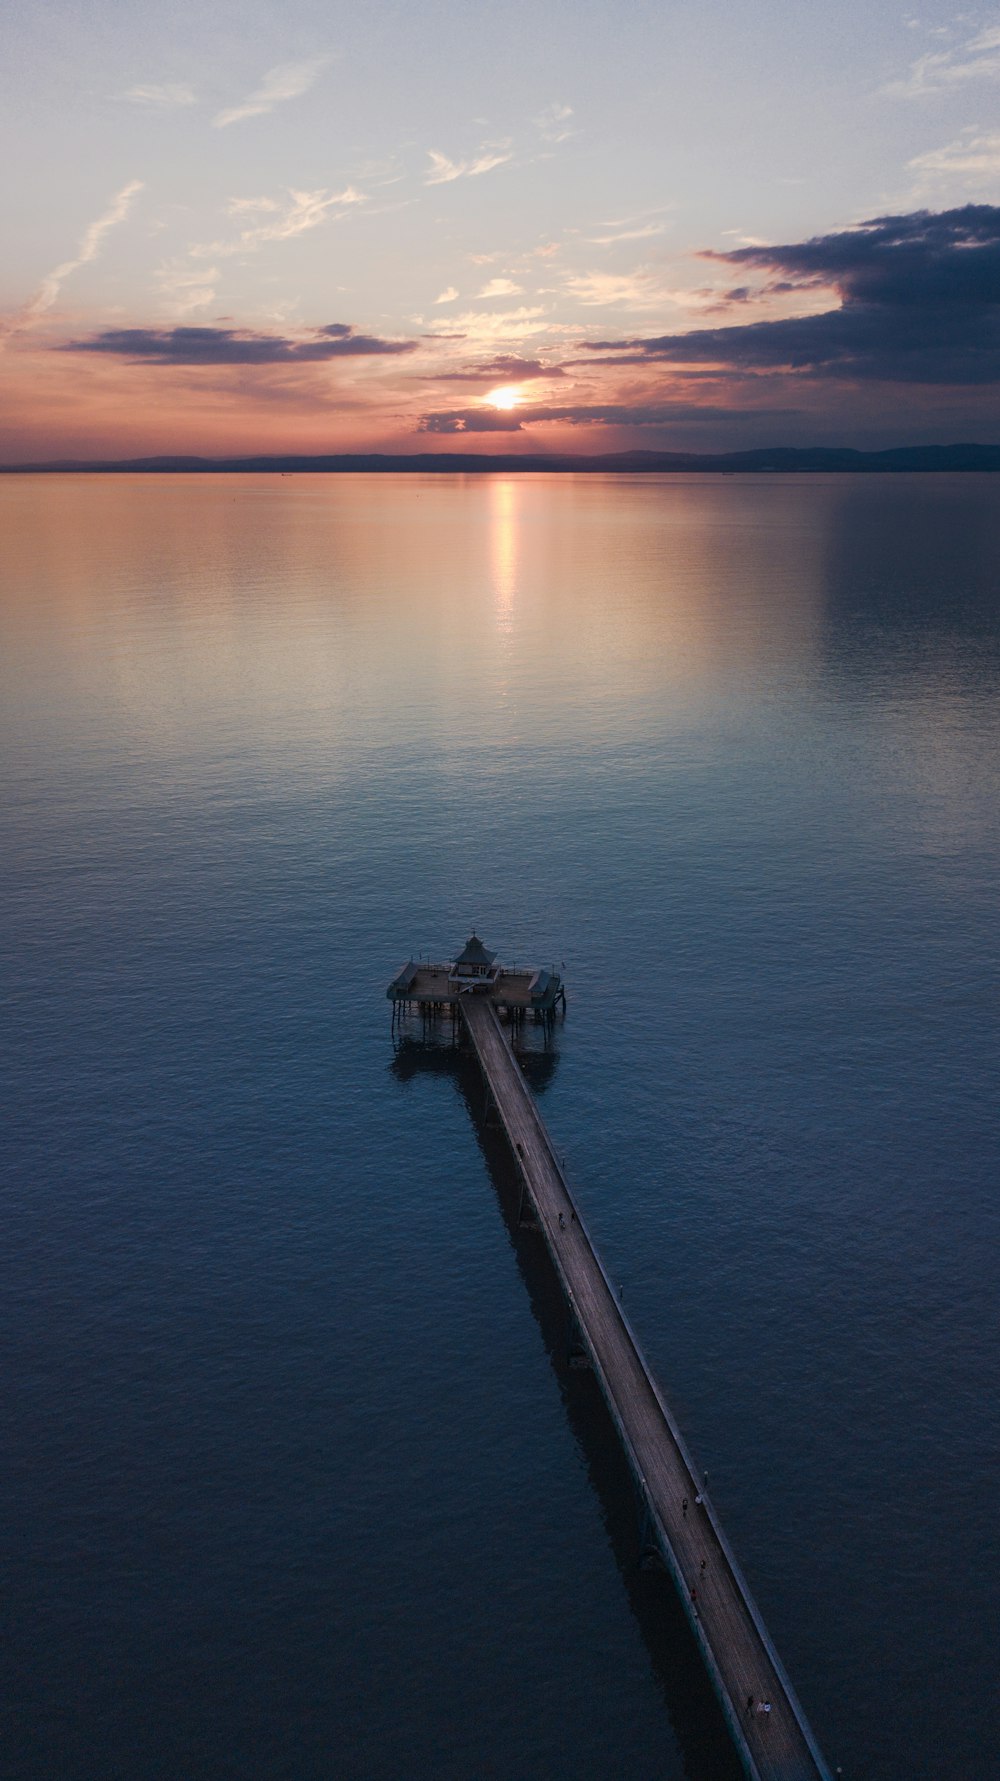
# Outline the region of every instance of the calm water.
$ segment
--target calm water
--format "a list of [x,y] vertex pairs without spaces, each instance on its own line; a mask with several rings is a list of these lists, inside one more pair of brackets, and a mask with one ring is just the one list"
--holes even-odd
[[478,1122],[474,1082],[447,1050],[392,1044],[384,985],[412,948],[449,956],[473,923],[507,958],[565,962],[570,1006],[553,1055],[532,1060],[545,1116],[825,1751],[849,1781],[987,1781],[996,1774],[995,1635],[1000,1616],[995,1502],[1000,814],[1000,478],[325,478],[3,478],[3,783],[4,1181],[8,1772],[19,1778],[585,1781],[732,1774],[670,1593],[636,1568],[627,1489],[586,1376],[564,1370],[558,1309],[530,1241],[510,1236],[502,1164]]

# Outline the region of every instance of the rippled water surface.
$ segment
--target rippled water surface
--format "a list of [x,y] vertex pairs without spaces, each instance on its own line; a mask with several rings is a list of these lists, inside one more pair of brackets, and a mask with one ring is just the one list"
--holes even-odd
[[994,1640],[1000,1613],[995,1517],[1000,811],[1000,478],[438,478],[414,477],[10,477],[0,481],[4,1157],[8,1773],[20,1778],[593,1781],[732,1775],[713,1711],[669,1590],[637,1567],[629,1491],[587,1376],[567,1371],[560,1310],[529,1238],[513,1232],[502,1156],[481,1118],[474,1075],[445,1043],[393,1042],[383,987],[412,949],[449,957],[473,924],[508,959],[564,963],[570,1009],[549,1054],[533,1032],[532,1081],[590,1223],[683,1427],[821,1744],[849,1781],[989,1781],[996,1773]]

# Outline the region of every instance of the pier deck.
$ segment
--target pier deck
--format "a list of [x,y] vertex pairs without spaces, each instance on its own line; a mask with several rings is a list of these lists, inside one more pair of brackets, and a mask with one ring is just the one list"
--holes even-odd
[[[668,1408],[656,1384],[581,1219],[535,1103],[489,998],[465,997],[459,1006],[567,1299],[641,1493],[657,1547],[672,1574],[746,1772],[755,1781],[832,1781],[824,1762]],[[765,1701],[772,1705],[769,1714],[755,1710]]]
[[455,1007],[472,994],[514,1014],[531,1012],[551,1017],[560,1002],[565,1006],[565,993],[559,974],[545,969],[497,967],[490,977],[479,981],[456,978],[454,965],[428,962],[415,963],[411,960],[390,983],[387,992],[388,998],[399,1006]]

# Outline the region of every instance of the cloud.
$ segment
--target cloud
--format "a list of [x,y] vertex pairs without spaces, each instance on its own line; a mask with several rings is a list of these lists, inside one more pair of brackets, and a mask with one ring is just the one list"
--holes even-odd
[[473,340],[488,345],[521,338],[544,331],[547,326],[545,319],[547,312],[542,306],[521,306],[513,310],[497,311],[468,311],[449,319],[455,328],[461,330]]
[[595,237],[586,238],[589,245],[607,246],[619,243],[648,238],[662,234],[666,225],[650,223],[643,226]]
[[475,158],[461,162],[454,162],[437,150],[428,150],[431,167],[425,178],[425,185],[449,183],[462,177],[475,177],[507,163],[513,158],[513,150],[508,142],[483,146]]
[[479,299],[518,295],[523,294],[523,288],[508,278],[498,277],[489,281],[477,295]]
[[917,175],[918,183],[922,188],[932,187],[959,177],[966,189],[977,186],[995,187],[1000,184],[1000,132],[977,134],[974,128],[964,132],[958,139],[938,149],[926,152],[911,159],[907,166]]
[[826,378],[921,384],[986,384],[1000,381],[1000,207],[968,205],[937,214],[925,211],[874,218],[851,229],[784,246],[747,247],[703,256],[722,263],[782,274],[792,285],[834,287],[840,296],[840,307],[812,315],[628,341],[587,343],[591,352],[618,351],[628,363],[666,362],[679,366],[719,365],[744,373],[788,371]]
[[535,424],[558,424],[583,427],[601,426],[666,427],[686,423],[704,424],[706,420],[743,421],[760,418],[763,412],[770,418],[796,413],[795,409],[769,409],[723,408],[699,404],[669,402],[658,404],[632,406],[620,403],[549,406],[511,411],[495,411],[485,408],[469,408],[425,414],[418,423],[418,431],[439,434],[456,434],[487,431],[523,431]]
[[92,262],[98,257],[105,235],[126,217],[136,194],[143,189],[143,182],[134,179],[121,189],[98,219],[88,227],[80,241],[76,257],[60,264],[44,278],[37,294],[29,306],[31,313],[36,314],[49,309],[55,301],[62,285],[69,276],[85,264]]
[[603,272],[587,273],[567,278],[566,287],[572,296],[584,306],[597,307],[622,304],[636,309],[657,307],[663,300],[663,293],[649,273],[641,269],[635,273],[620,275]]
[[907,77],[887,84],[881,90],[884,95],[906,98],[917,98],[961,87],[973,81],[1000,78],[1000,26],[989,26],[955,49],[925,54],[914,62]]
[[161,109],[172,109],[188,107],[197,103],[196,95],[191,85],[179,83],[162,83],[164,84],[135,85],[120,96],[125,100],[133,103]]
[[418,431],[430,433],[447,434],[495,432],[518,432],[522,430],[521,422],[514,412],[482,408],[461,410],[422,416],[418,426]]
[[215,301],[219,272],[217,267],[202,267],[192,268],[184,261],[173,260],[164,263],[157,272],[157,281],[163,299],[176,315],[185,316],[211,304]]
[[434,382],[461,382],[475,384],[492,385],[563,377],[564,373],[560,365],[548,366],[537,359],[527,359],[515,354],[498,354],[489,360],[463,370],[435,374]]
[[398,355],[417,351],[417,342],[384,339],[357,333],[352,325],[335,323],[313,330],[311,336],[301,340],[222,327],[126,328],[105,330],[87,338],[67,342],[56,350],[120,356],[136,363],[196,366],[290,364],[330,360],[336,357]]
[[721,232],[723,237],[736,240],[740,246],[749,247],[765,247],[769,245],[765,238],[751,234],[739,229],[728,229]]
[[535,119],[536,126],[545,140],[555,143],[561,142],[576,134],[575,129],[569,127],[569,121],[574,115],[573,108],[565,103],[553,102],[542,111]]
[[459,292],[457,288],[453,286],[449,286],[437,297],[433,300],[435,305],[450,303],[458,298]]
[[231,198],[226,207],[229,215],[245,215],[269,213],[274,213],[280,209],[280,205],[275,199],[265,196],[245,198]]
[[724,313],[732,307],[745,308],[752,305],[767,304],[771,298],[800,295],[807,304],[807,313],[814,309],[815,299],[810,295],[817,286],[826,286],[826,280],[819,278],[815,280],[801,279],[772,279],[756,285],[743,284],[722,289],[713,285],[668,293],[669,297],[678,307],[703,314]]
[[80,241],[75,257],[59,264],[44,277],[38,289],[21,310],[0,332],[0,339],[6,339],[30,325],[53,306],[65,281],[81,267],[97,259],[107,233],[126,218],[134,198],[143,188],[143,181],[131,180],[115,195],[106,209],[86,230]]
[[313,84],[332,59],[327,53],[305,60],[277,65],[266,73],[258,87],[236,106],[222,110],[212,120],[215,128],[224,128],[248,118],[269,114],[280,104],[304,94]]
[[243,229],[235,239],[194,245],[189,251],[194,258],[229,256],[252,251],[269,242],[292,238],[343,214],[352,208],[367,201],[365,195],[351,186],[342,191],[330,193],[324,188],[311,192],[289,190],[290,203],[283,212],[275,201],[264,198],[231,200],[228,207],[230,214],[239,215],[261,214],[271,218]]

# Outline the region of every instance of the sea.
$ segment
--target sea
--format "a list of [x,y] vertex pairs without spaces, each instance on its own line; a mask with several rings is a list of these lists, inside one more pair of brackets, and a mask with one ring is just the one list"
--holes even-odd
[[519,1227],[509,1163],[449,1022],[393,1024],[385,985],[410,957],[453,958],[474,929],[504,961],[554,966],[567,984],[566,1019],[524,1032],[525,1068],[586,1220],[690,1447],[827,1761],[849,1781],[992,1781],[1000,1771],[996,1709],[1000,1103],[1000,477],[969,475],[433,475],[12,475],[0,478],[3,1345],[4,1775],[32,1781],[733,1781],[735,1761],[668,1579],[642,1564],[636,1501],[591,1375],[567,1365],[567,1321],[536,1237]]

